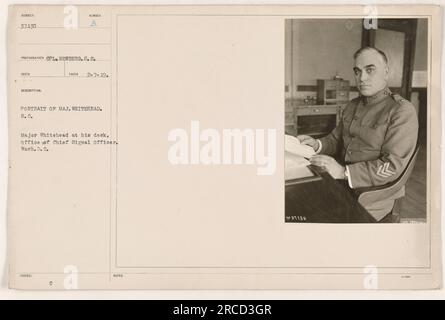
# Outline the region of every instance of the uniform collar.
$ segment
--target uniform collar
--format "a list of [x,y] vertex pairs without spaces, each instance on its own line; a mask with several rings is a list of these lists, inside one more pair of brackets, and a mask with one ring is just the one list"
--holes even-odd
[[371,96],[361,96],[362,100],[364,105],[368,105],[377,103],[381,101],[392,94],[392,93],[388,87],[385,87],[385,88],[379,91],[375,94]]

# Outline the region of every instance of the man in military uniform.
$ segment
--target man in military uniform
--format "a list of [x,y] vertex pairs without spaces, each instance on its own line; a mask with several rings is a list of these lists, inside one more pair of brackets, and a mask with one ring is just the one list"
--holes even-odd
[[[311,164],[324,167],[335,179],[347,180],[350,189],[384,185],[398,178],[405,168],[416,147],[418,131],[418,120],[416,110],[412,104],[398,95],[392,93],[388,88],[388,78],[389,74],[388,61],[385,53],[375,48],[365,47],[358,50],[354,55],[355,62],[354,71],[357,86],[360,96],[349,102],[342,113],[342,117],[338,125],[329,135],[318,140],[308,136],[302,135],[297,137],[302,143],[313,147],[317,154],[310,159]],[[390,217],[396,199],[404,196],[404,187],[398,193],[364,208],[379,221],[383,221]]]

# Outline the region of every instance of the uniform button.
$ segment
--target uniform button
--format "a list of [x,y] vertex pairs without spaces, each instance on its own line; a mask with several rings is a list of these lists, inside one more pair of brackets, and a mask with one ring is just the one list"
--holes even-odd
[[350,154],[354,153],[352,151],[348,151],[349,155]]

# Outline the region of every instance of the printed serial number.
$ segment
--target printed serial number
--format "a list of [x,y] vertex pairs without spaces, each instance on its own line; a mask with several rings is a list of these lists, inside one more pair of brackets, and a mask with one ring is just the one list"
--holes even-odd
[[262,315],[271,314],[271,305],[218,305],[218,309],[217,314],[220,315],[254,315],[252,314],[258,315]]

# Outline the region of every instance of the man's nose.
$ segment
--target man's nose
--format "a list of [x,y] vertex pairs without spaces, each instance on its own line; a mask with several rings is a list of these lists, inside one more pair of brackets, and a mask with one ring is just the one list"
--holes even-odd
[[362,82],[367,79],[368,76],[366,72],[361,72],[360,76],[359,77],[360,81]]

